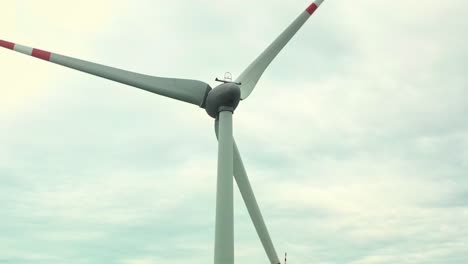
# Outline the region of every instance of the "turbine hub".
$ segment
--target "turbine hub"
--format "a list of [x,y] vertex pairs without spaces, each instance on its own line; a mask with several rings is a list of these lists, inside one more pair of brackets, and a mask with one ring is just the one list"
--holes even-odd
[[224,110],[229,109],[235,110],[238,105],[240,101],[240,87],[235,83],[228,82],[219,85],[210,91],[207,96],[206,101],[205,110],[211,117],[215,118],[217,117],[221,107],[223,107]]

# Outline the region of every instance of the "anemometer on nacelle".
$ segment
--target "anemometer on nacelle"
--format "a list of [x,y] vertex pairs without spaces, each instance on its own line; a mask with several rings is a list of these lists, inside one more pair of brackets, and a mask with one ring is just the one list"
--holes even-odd
[[230,72],[226,72],[224,75],[224,80],[222,80],[218,78],[217,78],[214,80],[219,82],[226,83],[232,83],[237,85],[241,85],[243,83],[239,82],[233,82],[232,79],[232,74]]

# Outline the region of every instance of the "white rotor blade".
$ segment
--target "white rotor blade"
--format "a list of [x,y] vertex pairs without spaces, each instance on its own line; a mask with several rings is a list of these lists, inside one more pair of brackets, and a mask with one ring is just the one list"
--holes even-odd
[[219,131],[218,142],[218,160],[217,181],[216,204],[215,237],[215,243],[214,264],[234,264],[234,229],[233,190],[233,136],[232,115],[232,111],[220,111],[215,124]]
[[9,49],[57,64],[104,78],[132,86],[151,92],[204,107],[204,101],[207,94],[211,89],[209,85],[203,82],[195,80],[155,77],[123,70],[86,61],[25,46],[2,40],[0,40],[0,46]]
[[[237,146],[233,138],[233,173],[240,192],[250,216],[259,237],[269,260],[271,264],[280,264],[280,262],[270,236],[257,202],[250,183],[244,166]],[[219,140],[219,130],[217,124],[215,127],[215,132]]]
[[246,68],[236,80],[237,83],[241,83],[240,87],[241,89],[241,99],[246,99],[253,90],[265,70],[273,60],[296,33],[322,3],[325,0],[316,0],[289,25],[258,57]]
[[272,264],[280,264],[280,262],[273,244],[260,210],[250,183],[237,146],[234,140],[234,154],[233,158],[234,164],[234,176],[252,221],[270,262]]

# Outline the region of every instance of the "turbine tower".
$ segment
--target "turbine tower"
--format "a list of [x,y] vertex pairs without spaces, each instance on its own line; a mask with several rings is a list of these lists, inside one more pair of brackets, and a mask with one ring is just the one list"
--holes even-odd
[[232,116],[240,101],[246,99],[251,93],[265,70],[277,55],[323,2],[323,0],[315,0],[247,67],[235,81],[224,80],[223,83],[212,89],[207,83],[196,80],[150,76],[111,67],[13,43],[5,40],[0,40],[0,46],[9,49],[47,61],[141,89],[157,94],[196,105],[205,109],[208,114],[215,119],[215,130],[218,141],[218,151],[215,228],[214,264],[234,264],[233,188],[233,174],[252,221],[271,264],[280,264],[279,259],[264,221],[251,186],[238,149],[233,137],[233,123]]

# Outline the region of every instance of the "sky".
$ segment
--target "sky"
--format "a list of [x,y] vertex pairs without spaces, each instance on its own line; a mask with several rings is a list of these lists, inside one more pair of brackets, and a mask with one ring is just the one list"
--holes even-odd
[[[344,263],[359,264],[394,263],[468,263],[468,103],[468,37],[467,2],[462,0],[393,2],[368,0],[342,1],[326,0],[267,70],[250,97],[242,102],[234,114],[234,134],[258,201],[280,258],[288,251],[288,263]],[[55,65],[0,48],[0,213],[0,263],[141,264],[209,263],[213,261],[217,142],[214,134],[213,121],[201,108]],[[272,1],[223,0],[197,1],[103,0],[99,1],[15,0],[1,2],[0,29],[2,39],[124,69],[157,76],[197,79],[216,85],[213,80],[228,71],[235,77],[311,2],[304,0]],[[235,262],[240,263],[269,263],[240,196],[235,188]]]

